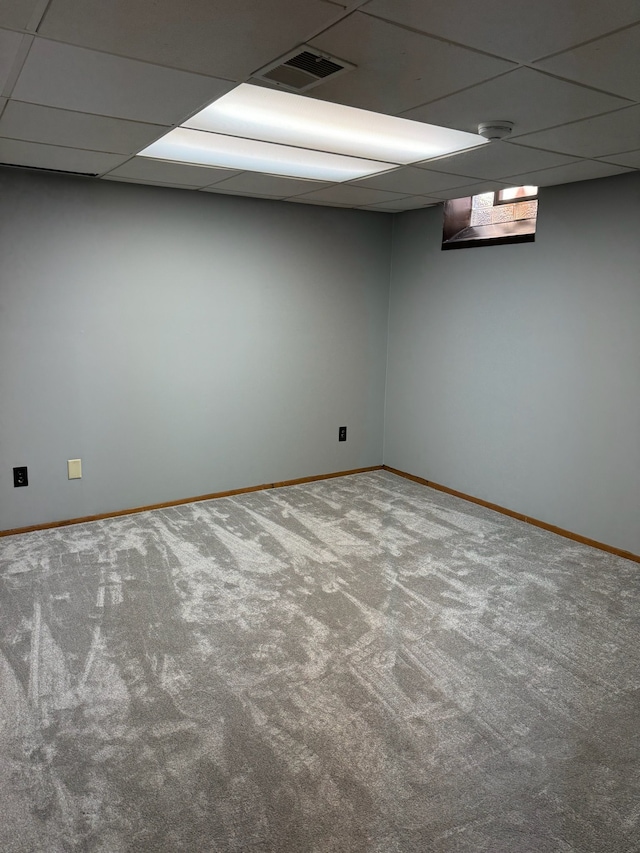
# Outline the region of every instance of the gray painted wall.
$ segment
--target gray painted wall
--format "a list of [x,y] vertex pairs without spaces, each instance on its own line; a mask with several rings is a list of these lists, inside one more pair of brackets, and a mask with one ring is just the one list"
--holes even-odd
[[[389,313],[390,216],[5,170],[0,180],[0,530],[382,462],[387,317],[389,322],[384,457],[385,463],[635,553],[640,553],[640,178],[637,174],[542,190],[537,243],[441,253],[441,210],[437,208],[395,216]],[[30,487],[13,489],[12,466],[29,465]],[[67,481],[66,459],[83,458],[84,479]],[[337,426],[348,424],[349,442],[337,443]]]
[[640,175],[636,174],[542,189],[536,243],[440,252],[442,213],[439,207],[395,216],[390,306],[384,462],[389,465],[623,549],[640,554]]
[[[0,530],[282,480],[382,463],[383,416],[391,222],[388,215],[3,170],[0,182]],[[83,462],[83,480],[67,481],[66,460],[80,456]],[[28,465],[30,486],[13,489],[12,467]],[[337,443],[338,426],[348,425],[348,442]]]

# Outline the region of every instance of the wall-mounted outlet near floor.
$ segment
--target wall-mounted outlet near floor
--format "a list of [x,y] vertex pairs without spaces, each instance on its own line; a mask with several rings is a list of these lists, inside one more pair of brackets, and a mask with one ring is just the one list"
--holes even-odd
[[340,427],[339,428],[339,441],[342,442],[347,440],[347,428],[346,426],[342,426]]
[[81,459],[73,459],[68,461],[68,479],[78,479],[82,478],[82,470]]
[[20,467],[13,467],[13,473],[14,487],[24,487],[28,486],[28,473],[27,466]]

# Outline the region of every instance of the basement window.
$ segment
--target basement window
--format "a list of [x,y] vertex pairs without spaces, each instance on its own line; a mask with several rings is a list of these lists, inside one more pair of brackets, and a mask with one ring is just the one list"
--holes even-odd
[[506,188],[494,192],[494,205],[537,199],[537,194],[538,188],[535,186],[522,186],[518,187]]
[[502,189],[464,198],[445,201],[442,249],[444,250],[510,243],[531,242],[535,240],[538,207],[537,186],[523,186]]

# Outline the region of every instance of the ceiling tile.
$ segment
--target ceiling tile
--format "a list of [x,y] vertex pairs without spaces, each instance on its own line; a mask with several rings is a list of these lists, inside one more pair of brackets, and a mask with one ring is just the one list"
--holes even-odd
[[148,186],[159,186],[177,189],[185,189],[193,191],[197,191],[196,187],[190,185],[178,184],[167,182],[136,179],[117,176],[112,173],[100,177],[99,180],[113,182],[134,184]]
[[639,150],[631,151],[621,154],[611,156],[606,158],[609,162],[620,165],[636,169],[640,169],[640,148]]
[[314,46],[355,64],[357,68],[333,80],[328,80],[310,91],[312,96],[357,107],[395,114],[509,70],[511,64],[385,23],[357,11],[309,42]]
[[138,157],[131,159],[110,173],[110,176],[177,184],[199,187],[207,186],[219,180],[223,180],[238,173],[230,170],[176,163]]
[[407,195],[423,194],[427,195],[437,190],[452,188],[468,183],[468,178],[414,167],[404,167],[399,169],[354,182],[350,185],[397,192]]
[[171,70],[148,64],[36,38],[13,91],[13,97],[22,101],[90,113],[165,125],[179,123],[203,106],[231,89],[233,85],[227,82],[185,72]]
[[513,146],[522,143],[528,146],[538,147],[584,157],[606,157],[631,150],[637,147],[640,136],[640,106],[633,106],[610,114],[577,122],[540,132],[519,137]]
[[387,212],[394,212],[408,210],[419,209],[435,205],[442,202],[438,199],[419,196],[405,198],[371,205],[363,206],[362,209],[375,210],[373,209],[383,210]]
[[10,75],[23,38],[21,34],[6,30],[0,29],[0,92],[5,85]]
[[583,0],[484,0],[470,4],[469,0],[449,0],[445,3],[426,3],[422,0],[372,0],[365,8],[366,13],[380,16],[433,35],[520,62],[528,62],[581,43],[637,21],[640,17],[637,0],[610,0],[606,3],[588,2]]
[[389,193],[383,191],[350,185],[342,184],[304,194],[301,198],[316,201],[345,204],[349,205],[360,206],[379,202],[390,201],[399,197],[399,194]]
[[37,168],[93,174],[102,174],[117,166],[123,159],[122,155],[111,154],[49,145],[45,145],[2,138],[0,142],[0,163],[6,164],[28,166]]
[[229,189],[225,190],[219,185],[214,186],[199,188],[196,192],[203,193],[233,196],[237,197],[279,201],[286,201],[293,200],[297,197],[293,197],[290,199],[283,199],[283,197],[279,195],[273,195],[244,192]]
[[257,196],[251,193],[240,192],[240,191],[229,189],[225,189],[220,185],[211,185],[213,186],[200,187],[197,191],[202,193],[219,194],[234,196],[253,198],[258,197],[266,199],[273,199],[280,200],[280,196],[270,196],[265,194],[263,195]]
[[512,183],[519,185],[550,186],[572,182],[596,179],[626,172],[631,170],[624,167],[592,161],[584,160],[574,163],[545,170],[529,172],[521,175],[512,176]]
[[183,69],[233,80],[245,79],[254,71],[299,44],[343,14],[343,10],[319,0],[272,0],[265,2],[250,0],[235,0],[231,3],[220,0],[190,0],[187,6],[173,0],[88,0],[54,0],[38,31],[42,36],[175,68]]
[[166,132],[166,127],[98,116],[40,106],[11,100],[0,119],[0,136],[62,146],[125,154],[134,154]]
[[534,131],[627,106],[626,100],[597,92],[579,85],[569,83],[528,68],[520,68],[502,76],[404,113],[405,118],[476,133],[479,122],[500,118],[514,122],[514,136]]
[[27,27],[36,8],[40,4],[41,0],[0,0],[0,26],[18,30],[23,30]]
[[[640,25],[638,25],[574,49],[549,58],[539,63],[540,68],[570,79],[635,100],[640,100]],[[640,4],[636,3],[636,17],[640,19]],[[608,4],[603,4],[603,10],[608,10]]]
[[287,203],[295,203],[338,208],[347,209],[353,207],[353,205],[347,204],[343,204],[336,202],[326,202],[307,198],[304,196],[297,196],[286,199]]
[[570,162],[571,158],[564,155],[538,150],[532,148],[526,149],[509,142],[494,142],[482,147],[425,163],[424,168],[435,171],[445,171],[451,174],[465,175],[471,178],[499,180],[505,176],[527,170],[548,168]]
[[309,192],[315,189],[323,189],[330,185],[326,183],[295,179],[252,172],[244,172],[216,184],[216,190],[228,191],[282,198]]
[[443,200],[468,197],[474,195],[478,195],[487,192],[495,191],[506,187],[513,186],[513,184],[495,181],[478,182],[453,189],[432,193],[437,198]]

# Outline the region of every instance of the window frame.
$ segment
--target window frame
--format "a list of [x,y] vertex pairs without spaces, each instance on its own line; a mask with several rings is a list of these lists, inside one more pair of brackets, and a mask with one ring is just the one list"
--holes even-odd
[[537,200],[538,198],[537,188],[535,193],[527,195],[524,195],[506,199],[501,197],[501,194],[507,190],[513,188],[505,188],[494,191],[494,196],[493,207],[508,204],[512,204],[526,201]]

